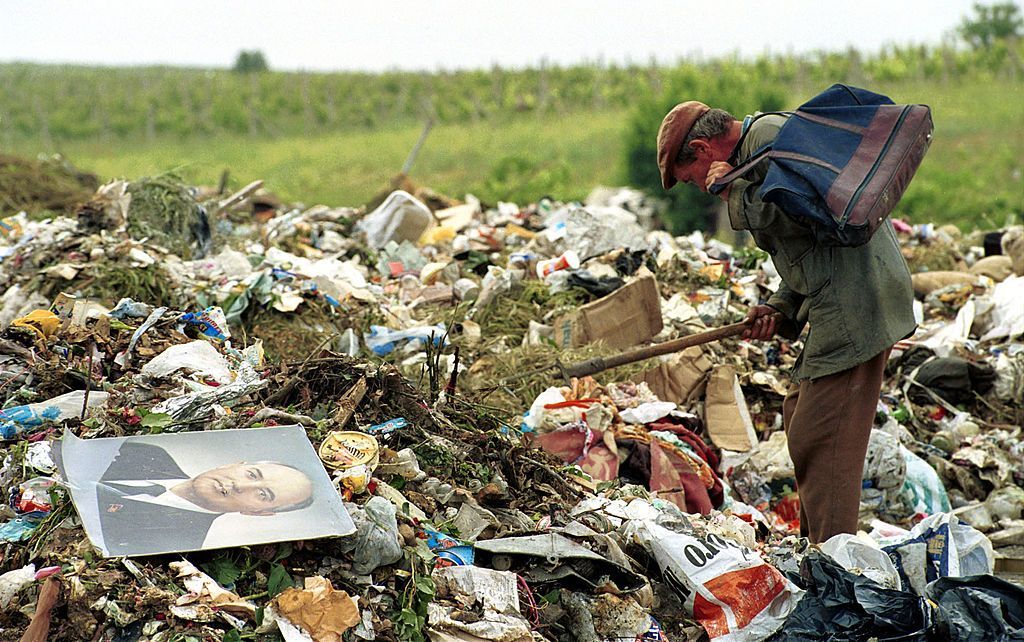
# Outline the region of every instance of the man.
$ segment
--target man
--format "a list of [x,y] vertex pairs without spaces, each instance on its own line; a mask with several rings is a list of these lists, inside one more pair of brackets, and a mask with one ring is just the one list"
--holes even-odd
[[[746,316],[750,326],[743,337],[766,341],[778,333],[795,340],[806,324],[810,328],[782,410],[801,503],[801,533],[819,543],[838,533],[854,533],[857,529],[862,470],[886,363],[892,345],[915,332],[910,275],[888,220],[866,244],[855,248],[820,245],[811,227],[759,198],[759,189],[768,169],[764,161],[742,179],[735,180],[723,194],[733,229],[749,231],[757,246],[769,253],[784,283],[764,305],[755,305]],[[664,188],[669,189],[677,182],[694,185],[706,192],[712,183],[775,138],[786,117],[773,114],[740,122],[727,113],[694,100],[676,105],[663,120],[658,136],[658,162]]]
[[312,503],[312,482],[304,473],[290,466],[273,462],[241,462],[210,469],[192,477],[184,473],[166,451],[158,446],[126,439],[121,445],[115,458],[102,475],[96,487],[97,500],[104,547],[108,555],[137,555],[201,549],[214,520],[227,512],[253,516],[269,516],[306,507]]

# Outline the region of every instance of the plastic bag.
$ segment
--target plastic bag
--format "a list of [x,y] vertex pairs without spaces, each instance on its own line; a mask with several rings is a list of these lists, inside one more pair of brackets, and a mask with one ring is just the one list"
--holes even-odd
[[433,221],[433,215],[427,206],[410,194],[402,190],[395,190],[374,211],[368,214],[356,224],[356,230],[363,232],[366,236],[367,244],[374,249],[380,249],[390,241],[400,242],[405,241],[416,242]]
[[685,608],[705,629],[712,640],[753,642],[764,639],[780,627],[799,601],[802,591],[752,550],[715,534],[699,537],[673,532],[649,520],[631,522],[628,528],[654,556],[666,579],[683,597]]
[[403,552],[397,524],[397,512],[395,506],[385,498],[374,496],[361,508],[352,504],[345,505],[357,527],[357,533],[342,540],[342,552],[353,551],[353,572],[364,576],[379,567],[393,564],[402,558]]
[[927,585],[926,596],[938,605],[939,636],[943,639],[958,642],[985,642],[989,640],[1024,640],[1024,588],[992,576],[974,576],[958,578],[942,578]]
[[861,640],[876,639],[880,641],[925,642],[933,623],[933,613],[924,598],[898,590],[884,588],[867,577],[850,573],[823,553],[812,551],[801,561],[801,575],[806,584],[807,592],[789,616],[784,625],[770,640],[781,642],[836,640]]
[[375,355],[384,356],[395,350],[399,342],[409,341],[416,347],[424,347],[429,340],[436,346],[440,346],[446,333],[445,325],[441,322],[433,326],[421,326],[400,330],[394,330],[381,326],[371,325],[370,332],[364,335],[365,344]]
[[866,487],[884,490],[903,486],[906,475],[906,465],[904,459],[899,456],[900,450],[900,443],[897,437],[881,430],[872,428],[862,473],[862,478],[866,484],[871,484]]
[[900,577],[888,555],[883,551],[870,539],[863,539],[855,535],[842,533],[832,537],[820,546],[821,550],[842,566],[847,571],[870,578],[884,588],[893,589],[900,589],[901,585]]
[[966,524],[961,523],[956,516],[949,513],[942,513],[926,518],[911,530],[907,538],[887,545],[884,541],[882,549],[890,556],[903,584],[904,589],[923,596],[927,583],[940,578],[993,573],[994,567],[994,554],[992,544],[981,532]]
[[900,444],[900,449],[906,468],[906,477],[901,492],[905,500],[913,509],[916,514],[932,515],[951,511],[951,506],[944,486],[937,473],[932,466],[905,447]]
[[624,410],[620,411],[620,416],[626,423],[635,424],[646,424],[651,423],[666,416],[677,408],[677,404],[670,402],[656,401],[652,402],[643,403],[633,408],[628,408]]
[[[30,428],[40,426],[47,422],[58,422],[66,418],[79,416],[85,404],[85,391],[78,390],[41,402],[8,408],[0,411],[0,436],[4,439],[11,439]],[[108,393],[100,391],[89,391],[88,407],[92,408],[105,404]]]

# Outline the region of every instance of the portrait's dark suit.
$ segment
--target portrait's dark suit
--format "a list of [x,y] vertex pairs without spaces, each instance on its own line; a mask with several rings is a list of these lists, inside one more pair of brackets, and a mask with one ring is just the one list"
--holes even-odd
[[220,514],[200,512],[131,499],[131,495],[149,494],[155,497],[164,492],[165,488],[156,484],[145,489],[116,483],[117,481],[180,480],[190,478],[161,447],[126,440],[121,446],[116,457],[103,474],[97,487],[97,499],[104,545],[110,555],[139,555],[200,549],[212,523]]

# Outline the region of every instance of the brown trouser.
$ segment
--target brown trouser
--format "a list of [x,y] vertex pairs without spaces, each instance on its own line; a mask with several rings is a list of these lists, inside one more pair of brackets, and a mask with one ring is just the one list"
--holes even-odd
[[889,349],[867,361],[845,371],[791,385],[783,406],[784,428],[786,432],[789,452],[794,464],[800,504],[800,533],[816,543],[823,542],[838,533],[853,533],[857,531],[863,467]]

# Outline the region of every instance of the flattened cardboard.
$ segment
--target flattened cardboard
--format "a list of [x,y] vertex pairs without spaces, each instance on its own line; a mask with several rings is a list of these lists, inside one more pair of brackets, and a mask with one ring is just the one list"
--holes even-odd
[[657,366],[641,372],[632,379],[637,383],[646,382],[651,391],[660,399],[683,405],[691,398],[699,397],[703,393],[707,380],[707,374],[713,365],[700,346],[693,346],[673,355],[668,360],[659,362]]
[[615,349],[624,349],[649,341],[663,329],[659,292],[653,274],[639,278],[608,295],[556,320],[555,325],[555,341],[561,348],[576,347],[600,341]]
[[721,449],[742,452],[750,451],[757,443],[757,438],[745,399],[733,365],[719,365],[712,370],[707,386],[705,398],[705,422],[712,442]]

